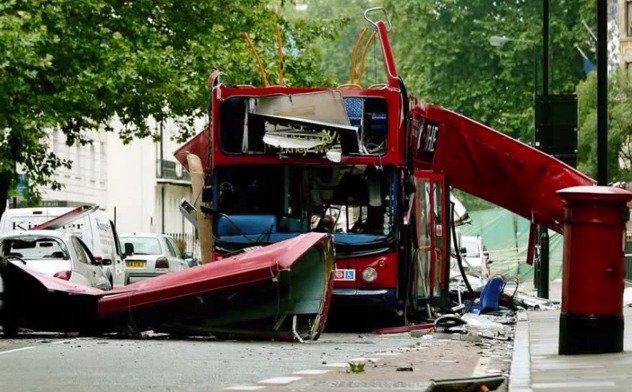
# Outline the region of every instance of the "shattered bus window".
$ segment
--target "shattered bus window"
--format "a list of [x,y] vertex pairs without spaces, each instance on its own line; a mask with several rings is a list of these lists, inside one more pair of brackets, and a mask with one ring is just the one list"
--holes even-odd
[[342,97],[330,91],[291,95],[254,97],[231,97],[223,103],[220,110],[220,145],[223,152],[231,154],[264,155],[299,155],[324,156],[330,149],[339,150],[345,155],[384,155],[387,147],[387,105],[385,99],[369,97]]
[[219,243],[249,245],[253,242],[270,243],[310,231],[334,233],[334,244],[352,244],[358,250],[366,243],[386,241],[391,234],[394,222],[392,218],[395,197],[389,195],[395,176],[385,175],[372,166],[310,165],[275,165],[239,166],[218,167],[215,179],[219,191],[217,195],[219,218],[215,228],[215,234]]

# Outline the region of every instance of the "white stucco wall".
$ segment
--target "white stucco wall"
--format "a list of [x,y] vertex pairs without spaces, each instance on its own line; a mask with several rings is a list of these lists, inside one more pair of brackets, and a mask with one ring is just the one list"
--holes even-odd
[[106,134],[93,132],[87,134],[93,141],[92,145],[80,146],[81,145],[67,146],[65,136],[60,130],[50,131],[48,143],[50,147],[60,158],[72,160],[72,168],[68,169],[64,167],[58,169],[54,178],[65,186],[60,190],[53,190],[49,188],[41,188],[42,199],[47,200],[81,202],[98,204],[102,208],[107,208],[108,170],[108,139]]
[[109,133],[108,138],[108,156],[109,160],[107,176],[108,180],[108,190],[107,195],[108,203],[107,212],[112,218],[116,217],[116,225],[119,233],[139,231],[146,232],[154,232],[155,227],[154,207],[156,202],[155,198],[156,176],[156,155],[154,142],[150,139],[135,140],[124,146],[117,133]]
[[[181,233],[193,235],[194,229],[190,223],[184,220],[178,208],[179,201],[183,198],[190,199],[191,191],[190,184],[179,181],[160,180],[157,176],[157,162],[160,158],[160,143],[147,138],[133,141],[125,146],[115,132],[109,136],[108,151],[109,162],[108,167],[108,211],[113,217],[116,209],[116,222],[119,233],[132,232],[162,232],[174,234]],[[171,140],[171,135],[176,133],[177,129],[173,122],[168,121],[163,124],[163,159],[175,162],[173,152],[179,145]],[[151,126],[158,134],[160,125],[151,122]],[[162,205],[163,193],[165,202],[164,209]]]
[[[118,121],[113,121],[114,132],[90,133],[93,145],[67,147],[64,134],[59,131],[51,131],[48,142],[50,147],[60,158],[73,160],[72,169],[59,168],[54,178],[64,185],[64,189],[54,191],[49,188],[41,188],[43,201],[63,201],[71,203],[94,203],[99,205],[116,224],[119,233],[136,232],[164,232],[192,241],[194,236],[194,227],[184,219],[178,208],[181,199],[186,198],[192,201],[190,183],[185,180],[157,178],[157,162],[160,157],[160,143],[148,138],[133,141],[126,145],[121,141],[117,131],[122,127]],[[177,132],[177,126],[172,122],[168,121],[163,124],[163,159],[176,163],[173,153],[180,145],[170,137]],[[158,134],[160,129],[158,124],[150,123],[150,127]],[[176,172],[181,173],[181,168],[178,162]]]

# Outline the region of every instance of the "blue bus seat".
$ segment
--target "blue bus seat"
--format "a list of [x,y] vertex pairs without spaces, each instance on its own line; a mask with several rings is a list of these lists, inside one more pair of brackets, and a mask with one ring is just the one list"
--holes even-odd
[[478,303],[473,303],[468,310],[470,313],[479,314],[491,312],[499,310],[499,300],[506,283],[504,278],[500,276],[494,276],[486,283],[481,293]]

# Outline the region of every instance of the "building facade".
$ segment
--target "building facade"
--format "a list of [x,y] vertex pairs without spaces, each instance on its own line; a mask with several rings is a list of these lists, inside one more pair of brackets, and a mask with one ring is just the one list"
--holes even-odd
[[179,144],[172,140],[177,131],[176,125],[171,121],[159,123],[150,121],[150,128],[157,137],[136,140],[124,145],[116,130],[121,128],[121,123],[113,122],[114,132],[94,132],[88,136],[94,141],[91,145],[79,146],[67,146],[64,134],[60,131],[51,132],[49,140],[50,147],[59,157],[72,160],[72,169],[60,168],[55,175],[55,179],[64,185],[62,190],[42,189],[42,206],[71,206],[86,203],[98,204],[101,209],[105,210],[116,226],[119,233],[140,232],[167,233],[182,240],[183,250],[195,253],[195,228],[185,219],[179,210],[179,203],[184,198],[191,201],[191,186],[188,174],[174,158],[173,153]]
[[629,76],[632,76],[632,0],[618,0],[618,13],[619,33],[620,67],[626,69]]
[[42,206],[71,206],[86,203],[98,204],[101,208],[106,209],[108,202],[107,196],[108,184],[108,138],[106,134],[94,132],[87,135],[94,142],[89,145],[81,146],[77,144],[70,146],[66,145],[66,138],[61,130],[50,131],[48,143],[51,149],[57,156],[73,161],[70,169],[63,167],[58,168],[54,177],[58,182],[64,185],[61,190],[53,190],[49,188],[42,188]]

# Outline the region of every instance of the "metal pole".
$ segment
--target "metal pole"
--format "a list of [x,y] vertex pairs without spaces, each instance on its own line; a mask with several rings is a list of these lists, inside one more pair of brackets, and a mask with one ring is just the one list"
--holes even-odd
[[[543,0],[543,13],[542,42],[543,46],[542,63],[542,122],[547,125],[550,124],[549,102],[548,92],[549,74],[549,20],[550,0]],[[549,298],[549,244],[548,229],[543,226],[539,226],[538,231],[538,241],[540,248],[539,269],[537,266],[534,277],[536,284],[538,296],[542,298]],[[547,127],[546,130],[550,132],[553,130]]]
[[[160,137],[160,144],[159,142],[160,150],[159,154],[160,164],[160,177],[163,178],[165,177],[164,172],[164,122],[165,121],[161,120],[159,125]],[[161,185],[161,233],[165,235],[165,185],[163,182]]]
[[[548,109],[547,102],[548,89],[549,77],[549,18],[550,0],[543,0],[543,27],[542,31],[543,51],[542,65],[543,85],[543,89],[542,93],[545,100],[545,109]],[[548,113],[546,113],[547,120],[548,122]]]
[[537,291],[538,297],[549,299],[549,239],[548,230],[545,226],[540,226],[540,230],[541,232],[539,236],[540,248],[540,262],[541,266],[539,270],[539,283],[537,286]]
[[165,235],[165,185],[163,182],[161,185],[161,233]]
[[607,115],[607,8],[608,2],[601,0],[597,0],[597,98],[597,179],[598,185],[607,185],[607,134],[608,130]]
[[[535,110],[536,99],[538,87],[538,68],[537,70],[538,62],[537,49],[537,45],[534,41],[533,46],[533,106]],[[535,111],[534,109],[534,133],[535,131]]]

